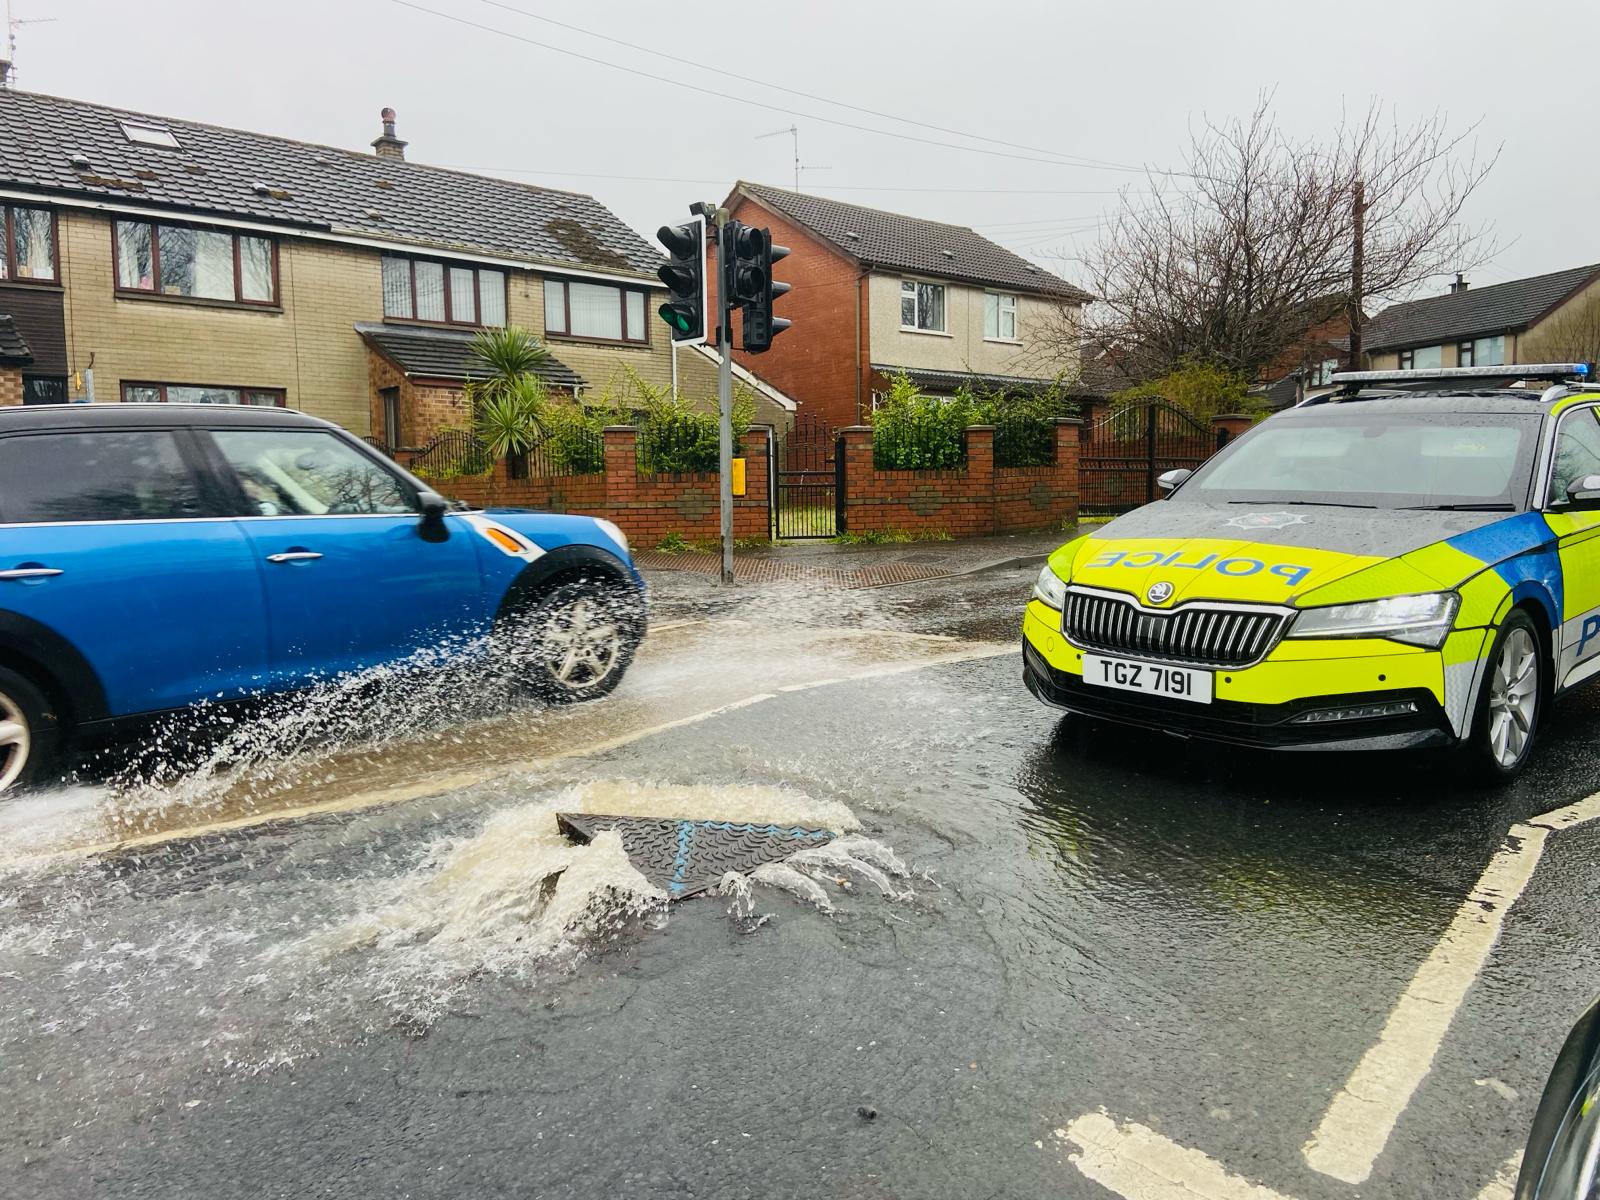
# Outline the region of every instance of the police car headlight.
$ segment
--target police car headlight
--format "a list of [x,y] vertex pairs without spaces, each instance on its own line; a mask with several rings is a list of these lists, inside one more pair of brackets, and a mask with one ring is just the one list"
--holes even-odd
[[626,535],[617,525],[610,521],[602,518],[595,518],[596,524],[626,552],[630,551],[629,543]]
[[1047,563],[1042,569],[1035,584],[1032,594],[1033,598],[1041,601],[1054,609],[1061,610],[1065,601],[1067,585]]
[[1440,646],[1449,632],[1460,603],[1459,594],[1452,592],[1392,597],[1352,604],[1305,609],[1298,614],[1287,636],[1295,638],[1327,638],[1378,637],[1433,649]]

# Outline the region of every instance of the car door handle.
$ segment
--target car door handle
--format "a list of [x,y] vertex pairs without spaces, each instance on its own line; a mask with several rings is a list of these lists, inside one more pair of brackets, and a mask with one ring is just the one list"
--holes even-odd
[[4,570],[0,570],[0,581],[7,580],[20,580],[51,577],[62,575],[64,570],[41,567],[26,567]]
[[307,551],[293,551],[289,552],[278,553],[267,556],[267,561],[274,563],[287,563],[316,560],[323,557],[322,553]]

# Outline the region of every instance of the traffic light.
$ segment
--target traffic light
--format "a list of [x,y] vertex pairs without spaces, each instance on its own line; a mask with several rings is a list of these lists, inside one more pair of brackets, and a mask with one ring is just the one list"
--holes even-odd
[[680,344],[702,344],[707,341],[706,223],[704,215],[696,215],[688,222],[675,226],[662,226],[658,232],[658,239],[669,253],[670,261],[658,269],[658,276],[667,287],[668,299],[657,311],[670,328],[672,340]]
[[774,338],[790,326],[789,320],[772,315],[774,301],[790,290],[790,285],[773,280],[773,264],[790,254],[788,248],[773,244],[770,230],[744,227],[741,231],[743,246],[736,241],[737,257],[736,270],[741,273],[736,282],[735,294],[743,304],[743,350],[756,353],[768,350]]

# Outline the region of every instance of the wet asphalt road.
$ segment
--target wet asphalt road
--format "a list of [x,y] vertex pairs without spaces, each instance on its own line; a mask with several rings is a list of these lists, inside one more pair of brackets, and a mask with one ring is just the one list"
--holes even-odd
[[[1600,831],[1590,826],[1557,834],[1366,1183],[1355,1188],[1311,1171],[1299,1151],[1513,824],[1597,791],[1600,703],[1593,692],[1557,708],[1535,767],[1511,790],[1480,794],[1456,787],[1436,761],[1254,756],[1064,721],[1024,692],[1015,653],[790,691],[576,760],[526,767],[436,796],[162,843],[135,854],[66,860],[0,874],[0,1196],[25,1197],[813,1197],[1103,1197],[1052,1131],[1103,1107],[1289,1197],[1474,1197],[1523,1139],[1550,1062],[1574,1016],[1600,991]],[[462,958],[431,976],[411,944],[317,954],[314,937],[431,869],[430,842],[475,833],[495,814],[585,779],[742,789],[769,786],[844,805],[913,868],[906,899],[836,888],[833,915],[761,886],[754,932],[711,897],[589,936],[586,955],[510,972]],[[855,594],[728,599],[691,577],[662,578],[656,621],[742,617],[770,631],[775,664],[791,631],[813,621],[1011,642],[1031,570]],[[697,668],[736,679],[742,663],[699,648]]]

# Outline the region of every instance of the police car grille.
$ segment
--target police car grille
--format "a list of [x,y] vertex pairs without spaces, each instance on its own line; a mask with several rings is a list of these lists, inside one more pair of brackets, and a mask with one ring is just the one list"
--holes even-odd
[[1062,630],[1075,644],[1092,650],[1199,665],[1238,667],[1253,663],[1268,653],[1283,631],[1285,614],[1273,611],[1253,612],[1236,607],[1213,607],[1191,603],[1170,613],[1146,613],[1129,601],[1068,590]]

